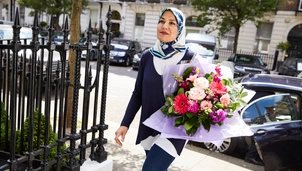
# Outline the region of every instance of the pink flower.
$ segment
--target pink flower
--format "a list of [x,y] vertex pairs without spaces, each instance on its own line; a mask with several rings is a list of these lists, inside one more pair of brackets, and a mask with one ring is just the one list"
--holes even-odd
[[185,80],[187,81],[179,82],[178,85],[181,89],[182,88],[186,91],[188,91],[190,89],[189,86],[189,81]]
[[202,102],[201,100],[200,107],[201,110],[206,110],[211,109],[213,105],[212,105],[211,101],[203,100]]
[[210,90],[215,94],[222,95],[227,93],[227,87],[220,82],[217,82],[213,81],[209,86]]
[[192,87],[194,88],[191,88],[189,92],[187,93],[189,93],[188,97],[190,98],[188,99],[197,100],[203,100],[206,96],[205,91],[202,89],[196,87]]
[[188,104],[188,99],[185,94],[181,94],[177,95],[174,99],[174,110],[180,114],[185,114],[187,111],[189,105]]
[[194,86],[204,90],[205,88],[206,90],[209,86],[209,82],[206,78],[202,77],[198,77],[198,78],[194,80],[193,84]]
[[189,76],[189,78],[185,79],[191,81],[189,82],[194,82],[195,78],[196,80],[198,76],[197,74],[194,75]]
[[220,109],[216,111],[217,115],[218,119],[219,117],[219,122],[223,122],[226,118],[227,113],[226,112],[225,110]]
[[199,103],[198,105],[197,101],[193,100],[189,100],[188,103],[189,107],[188,105],[188,111],[194,113],[194,114],[198,113],[199,109]]
[[230,104],[230,96],[227,94],[225,94],[221,96],[220,101],[223,106],[228,107]]
[[215,70],[217,74],[219,77],[222,76],[221,71],[220,65],[217,65],[215,68]]
[[226,112],[225,110],[220,109],[216,111],[214,111],[209,115],[214,123],[223,123],[223,122],[226,118],[227,113]]

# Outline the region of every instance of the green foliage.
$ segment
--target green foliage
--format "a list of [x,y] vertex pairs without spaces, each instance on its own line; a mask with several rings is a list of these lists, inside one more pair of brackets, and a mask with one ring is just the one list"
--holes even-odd
[[[5,142],[5,138],[6,126],[5,124],[6,120],[6,111],[4,105],[4,104],[2,101],[0,104],[0,120],[1,118],[0,122],[1,128],[0,127],[1,131],[0,144],[0,148],[1,150],[5,150],[5,149],[7,145]],[[8,128],[10,128],[9,126]]]
[[[34,116],[34,130],[33,145],[33,149],[34,151],[40,148],[44,145],[45,129],[45,116],[44,114],[40,114],[40,130],[39,127],[39,119],[38,121],[39,115],[38,111],[37,109],[34,113],[33,118]],[[20,152],[21,154],[25,154],[28,149],[29,131],[30,121],[30,117],[28,116],[25,121],[24,124],[24,139],[22,143],[19,141],[21,141],[20,137],[18,140],[17,147],[17,149],[21,149],[20,146],[21,144],[23,147],[24,151]],[[57,139],[57,137],[53,130],[51,125],[49,125],[49,144],[55,143],[55,142]],[[52,148],[50,151],[49,156],[49,160],[53,160],[54,159],[57,152],[57,148]],[[40,140],[40,144],[38,144],[38,134],[39,132]],[[65,144],[62,148],[62,153],[66,148]],[[42,155],[41,158],[43,157]]]
[[[33,16],[34,12],[33,11],[37,11],[40,15],[44,13],[48,14],[49,15],[56,15],[56,16],[59,20],[59,16],[62,14],[66,14],[70,15],[72,7],[72,0],[17,0],[18,4],[19,4],[24,7],[30,8],[33,10],[31,13],[30,11],[30,16]],[[82,0],[82,11],[87,9],[88,3],[89,3],[88,0]],[[56,22],[59,23],[59,21]]]
[[[215,30],[219,30],[219,34],[220,36],[225,34],[235,28],[235,35],[239,35],[240,27],[248,21],[254,22],[256,26],[260,22],[258,21],[263,21],[264,16],[269,12],[273,12],[277,10],[278,4],[281,1],[273,0],[260,0],[262,1],[256,0],[218,0],[214,1],[208,0],[189,0],[195,9],[202,12],[198,17],[198,21],[202,26],[211,25],[207,32],[211,32]],[[238,42],[238,37],[235,36],[235,42]],[[234,49],[237,49],[237,43],[234,44]]]
[[40,27],[44,27],[47,26],[47,22],[43,21],[40,22]]
[[277,44],[277,49],[281,50],[282,51],[287,51],[291,45],[290,44],[289,42],[279,42],[278,46]]

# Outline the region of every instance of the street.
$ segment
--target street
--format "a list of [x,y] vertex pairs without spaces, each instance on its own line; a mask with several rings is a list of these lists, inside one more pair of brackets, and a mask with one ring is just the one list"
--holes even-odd
[[[105,149],[108,153],[108,158],[113,159],[113,171],[119,171],[130,170],[139,171],[143,163],[144,157],[144,151],[139,145],[135,145],[136,134],[139,120],[139,116],[137,115],[130,128],[127,134],[123,147],[116,145],[114,141],[114,133],[119,126],[122,119],[133,90],[137,74],[137,71],[133,70],[129,67],[110,65],[109,68],[108,83],[105,121],[109,128],[105,132],[105,137],[109,142],[105,145]],[[201,170],[197,168],[205,167],[205,170],[213,170],[217,171],[232,170],[263,170],[263,168],[255,165],[244,162],[242,158],[242,154],[235,154],[234,156],[230,156],[210,151],[201,147],[199,143],[193,143],[189,142],[184,150],[182,155],[173,162],[169,170],[170,171],[186,171]],[[94,61],[90,63],[93,71],[95,71],[96,65]],[[213,162],[214,161],[218,163],[209,165],[211,166],[206,166],[208,162]],[[82,70],[84,67],[84,63],[82,60]],[[189,163],[187,157],[191,158]],[[102,71],[101,73],[101,80],[102,78]]]

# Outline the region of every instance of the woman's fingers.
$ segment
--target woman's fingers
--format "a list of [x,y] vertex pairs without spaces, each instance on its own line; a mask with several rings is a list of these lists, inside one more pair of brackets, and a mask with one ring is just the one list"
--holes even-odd
[[125,136],[128,130],[128,128],[124,126],[121,126],[115,133],[115,137],[114,139],[116,143],[120,146],[122,146],[123,141],[124,143]]

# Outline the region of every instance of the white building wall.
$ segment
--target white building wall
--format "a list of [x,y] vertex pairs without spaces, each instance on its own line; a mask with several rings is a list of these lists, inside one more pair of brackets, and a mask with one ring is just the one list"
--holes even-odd
[[247,22],[245,25],[240,28],[239,36],[238,41],[237,51],[252,52],[253,52],[253,49],[255,41],[256,32],[257,30],[253,22]]
[[[93,2],[88,6],[88,10],[84,11],[84,14],[81,15],[81,31],[84,32],[88,28],[88,24],[90,19],[90,10],[98,10],[98,14],[101,15],[97,17],[99,21],[101,16],[101,18],[103,29],[107,29],[106,23],[107,19],[107,13],[110,5],[111,7],[111,11],[118,11],[121,16],[121,20],[117,21],[112,21],[120,24],[120,31],[124,38],[129,39],[133,39],[134,37],[135,19],[136,13],[145,13],[145,24],[143,32],[143,36],[141,40],[142,47],[150,47],[154,45],[156,40],[156,30],[159,13],[166,7],[170,6],[173,7],[173,6],[181,10],[185,15],[187,17],[194,15],[198,16],[201,12],[195,10],[189,6],[185,6],[160,3],[162,4],[152,4],[144,2],[138,3],[129,3],[117,1],[116,2],[110,1],[102,1],[103,6],[100,10],[100,4]],[[278,11],[277,14],[273,13],[265,19],[274,23],[271,39],[269,47],[269,54],[273,54],[275,52],[277,44],[282,41],[287,41],[287,37],[290,30],[295,26],[302,23],[302,13],[300,12],[296,13],[295,11]],[[238,50],[252,52],[254,47],[255,40],[257,29],[252,22],[247,22],[241,29],[239,34],[238,45]],[[25,9],[25,16],[24,25],[32,25],[33,21],[33,17],[28,16],[30,9]],[[49,16],[44,15],[43,20],[49,23],[50,19]],[[62,14],[60,20],[60,25],[62,25],[64,20]],[[209,34],[217,36],[219,31],[216,31]],[[206,30],[206,26],[205,28],[195,28],[201,31]],[[3,16],[6,10],[3,10]],[[96,27],[99,28],[99,22]],[[188,27],[191,29],[193,27]]]
[[134,35],[134,31],[135,19],[135,15],[136,13],[132,10],[128,8],[127,8],[126,12],[125,21],[124,34],[124,38],[127,39],[133,39]]
[[158,12],[150,11],[146,13],[145,24],[144,34],[144,38],[142,44],[143,47],[152,47],[155,43],[157,39],[157,35],[156,33],[157,29],[157,25],[156,24],[154,24],[158,22],[158,18],[159,14]]

